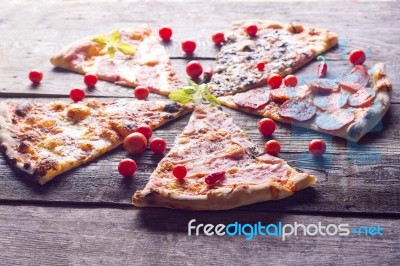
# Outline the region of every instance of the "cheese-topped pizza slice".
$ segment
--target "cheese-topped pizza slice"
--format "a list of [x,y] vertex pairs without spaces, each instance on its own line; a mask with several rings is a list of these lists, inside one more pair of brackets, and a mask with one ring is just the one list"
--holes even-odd
[[[201,106],[196,108],[183,132],[176,139],[173,147],[170,151],[161,161],[153,173],[144,189],[135,193],[132,199],[134,205],[140,207],[154,207],[158,206],[189,210],[222,210],[264,201],[282,199],[315,183],[317,179],[313,176],[305,173],[301,173],[292,168],[282,159],[265,154],[261,154],[254,143],[248,139],[248,135],[235,124],[232,119],[215,107]],[[178,180],[173,174],[173,168],[177,165],[183,165],[187,171],[186,177]]]
[[[244,21],[238,21],[233,23],[233,33],[229,34],[217,57],[213,75],[210,82],[211,91],[214,95],[219,96],[231,95],[264,85],[271,74],[277,73],[283,76],[287,75],[300,68],[306,64],[319,54],[328,50],[337,44],[338,40],[338,36],[330,31],[325,29],[303,27],[301,24],[290,24],[286,25],[278,22],[257,20],[246,20]],[[258,25],[258,31],[255,37],[251,37],[244,31],[248,25]],[[264,69],[259,69],[256,65],[260,63],[264,63]]]
[[392,94],[392,85],[386,75],[384,63],[378,63],[368,71],[364,66],[356,65],[351,71],[336,79],[320,79],[308,80],[305,84],[295,87],[282,87],[275,89],[264,87],[254,89],[231,96],[223,96],[218,98],[221,104],[242,111],[266,117],[282,122],[289,123],[355,141],[359,140],[379,123],[389,108]]
[[88,73],[96,74],[101,79],[127,86],[135,87],[139,85],[147,86],[151,92],[167,95],[173,90],[182,86],[183,82],[178,76],[164,48],[156,38],[151,33],[151,29],[146,25],[136,25],[129,29],[121,29],[108,34],[90,36],[72,43],[68,45],[50,59],[51,63],[55,66],[83,74]]
[[142,125],[148,125],[154,129],[192,110],[192,106],[183,105],[168,101],[140,101],[135,99],[103,102],[95,100],[88,100],[77,103],[66,101],[57,101],[45,103],[39,102],[16,101],[4,102],[0,103],[0,145],[11,165],[21,173],[43,184],[60,174],[73,168],[86,163],[114,148],[121,144],[126,136],[135,131],[136,127]]

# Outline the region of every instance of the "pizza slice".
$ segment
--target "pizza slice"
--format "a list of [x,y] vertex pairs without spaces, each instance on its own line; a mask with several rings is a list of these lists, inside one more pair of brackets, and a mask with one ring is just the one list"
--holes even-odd
[[96,74],[101,79],[123,85],[135,87],[139,85],[147,86],[151,92],[167,95],[173,90],[180,87],[185,83],[178,77],[169,57],[164,48],[156,38],[151,35],[151,29],[145,25],[137,25],[129,29],[125,29],[117,30],[109,34],[86,37],[68,45],[50,59],[51,63],[55,66],[83,74],[88,73]]
[[[290,24],[286,25],[281,23],[269,21],[255,20],[246,20],[244,21],[238,21],[233,23],[234,32],[228,36],[217,57],[213,75],[210,82],[211,91],[214,95],[219,96],[231,95],[264,85],[271,74],[277,73],[283,76],[287,75],[300,68],[306,64],[319,54],[328,50],[337,44],[338,40],[338,36],[326,29],[310,28],[305,27],[299,24]],[[245,33],[245,28],[249,25],[257,25],[259,30],[254,38]],[[264,69],[260,70],[257,66],[260,63],[264,63]]]
[[87,100],[83,102],[75,103],[67,101],[55,101],[46,103],[38,102],[19,101],[1,102],[0,107],[0,143],[6,157],[11,165],[19,172],[43,184],[60,174],[94,159],[121,144],[126,136],[135,131],[136,127],[145,124],[155,129],[167,122],[179,117],[193,109],[191,105],[183,105],[168,101],[141,101],[132,99],[104,102],[93,100]]
[[321,79],[309,80],[303,85],[296,87],[282,87],[275,89],[264,87],[254,89],[231,96],[223,96],[218,98],[221,104],[242,111],[266,117],[282,122],[289,123],[355,141],[359,140],[379,123],[389,108],[391,100],[392,85],[386,75],[384,63],[378,63],[368,71],[364,66],[358,65],[349,72],[337,79]]
[[[299,172],[292,168],[282,159],[265,154],[260,154],[255,144],[248,139],[248,135],[235,124],[232,119],[215,107],[205,106],[199,106],[195,110],[181,135],[177,136],[173,147],[170,151],[161,161],[153,173],[144,189],[135,193],[132,199],[134,205],[140,207],[154,207],[158,206],[189,210],[218,210],[229,209],[258,202],[281,199],[289,196],[297,191],[310,186],[316,182],[316,178],[311,175]],[[182,180],[175,178],[172,172],[173,167],[177,165],[184,165],[187,171],[186,177]]]

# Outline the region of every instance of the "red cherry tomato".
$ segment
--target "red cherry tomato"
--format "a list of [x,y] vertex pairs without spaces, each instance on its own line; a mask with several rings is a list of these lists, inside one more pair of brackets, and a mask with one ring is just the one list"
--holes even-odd
[[257,32],[258,32],[258,28],[257,25],[249,25],[245,30],[248,35],[252,37],[256,36]]
[[220,45],[225,41],[225,37],[223,32],[217,32],[212,35],[212,41],[213,41],[215,45]]
[[174,166],[172,172],[175,177],[180,180],[184,179],[185,178],[187,174],[187,170],[185,166],[180,164]]
[[85,91],[82,89],[78,88],[75,88],[70,91],[70,97],[74,102],[78,102],[83,100],[85,96]]
[[172,33],[173,33],[171,28],[169,27],[164,26],[159,29],[159,34],[160,38],[164,41],[169,41],[171,39],[172,35]]
[[259,71],[263,71],[265,68],[265,63],[264,62],[261,62],[257,63],[257,68]]
[[151,138],[152,134],[152,130],[150,126],[146,125],[142,125],[138,127],[137,127],[135,131],[140,133],[144,135],[148,141]]
[[97,75],[88,73],[86,75],[85,73],[84,79],[84,83],[85,83],[87,87],[91,88],[95,86],[98,80]]
[[349,60],[353,65],[361,65],[365,62],[366,58],[365,52],[359,49],[355,49],[357,50],[354,50],[350,53]]
[[258,123],[258,129],[261,134],[265,136],[269,136],[273,134],[276,128],[275,123],[272,119],[268,118],[262,118]]
[[138,132],[136,132],[129,134],[124,140],[123,145],[125,149],[126,150],[131,154],[135,155],[143,153],[145,150],[147,145],[147,141],[146,137],[142,134]]
[[283,81],[285,86],[290,87],[296,87],[298,83],[297,77],[294,75],[289,75],[285,77]]
[[282,83],[282,77],[278,74],[271,74],[268,78],[267,82],[269,86],[273,89],[279,88]]
[[264,147],[264,151],[269,154],[273,156],[277,156],[278,154],[281,150],[281,146],[279,142],[275,140],[269,140],[269,141],[265,143]]
[[314,156],[319,156],[323,155],[326,151],[326,145],[324,141],[319,139],[315,139],[317,140],[312,140],[309,144],[308,148],[310,153]]
[[43,78],[43,74],[40,70],[34,69],[29,72],[29,78],[33,84],[39,84]]
[[187,54],[191,54],[195,51],[196,47],[196,42],[193,40],[186,40],[182,42],[181,45],[182,50]]
[[137,99],[142,100],[146,99],[149,95],[149,89],[147,87],[143,86],[137,86],[134,90],[134,94]]
[[204,72],[204,82],[209,82],[211,79],[213,74],[213,70],[214,70],[212,65],[209,65],[205,71]]
[[195,60],[193,60],[188,63],[186,67],[186,73],[193,79],[197,79],[203,73],[203,69],[201,63]]
[[161,154],[166,150],[167,144],[165,140],[161,138],[154,138],[150,143],[150,149],[156,154]]
[[131,177],[135,172],[137,168],[137,165],[135,161],[131,159],[125,159],[121,161],[120,162],[118,166],[118,170],[121,175],[128,178],[129,177]]

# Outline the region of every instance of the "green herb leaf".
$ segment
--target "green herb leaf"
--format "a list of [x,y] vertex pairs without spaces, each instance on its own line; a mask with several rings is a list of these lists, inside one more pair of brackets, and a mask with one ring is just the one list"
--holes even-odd
[[120,38],[120,32],[121,31],[118,30],[114,31],[112,34],[111,32],[110,38],[110,42],[111,44],[115,44],[119,42]]
[[108,55],[112,58],[113,58],[116,52],[116,50],[113,46],[109,46],[107,50]]
[[132,55],[136,53],[136,50],[134,46],[129,43],[125,42],[121,42],[117,45],[117,49],[121,52],[127,55]]
[[210,94],[206,94],[205,96],[204,94],[204,99],[205,99],[211,103],[216,105],[220,105],[220,102],[219,101],[214,95]]
[[194,94],[196,93],[196,89],[195,89],[192,87],[185,87],[181,89],[187,94]]
[[182,89],[173,91],[169,94],[169,98],[174,101],[177,102],[184,104],[194,101],[193,97],[189,94],[185,92],[185,89]]
[[105,36],[96,36],[91,40],[93,41],[100,44],[106,45],[108,42],[108,38]]
[[188,79],[188,82],[190,86],[197,88],[199,85],[192,80],[190,79]]

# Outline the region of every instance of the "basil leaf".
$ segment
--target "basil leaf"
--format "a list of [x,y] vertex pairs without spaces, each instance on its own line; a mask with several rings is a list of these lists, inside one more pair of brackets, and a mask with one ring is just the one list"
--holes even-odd
[[113,58],[116,52],[115,48],[113,46],[109,46],[107,50],[108,55],[112,58]]
[[121,42],[117,45],[117,49],[121,52],[127,55],[130,55],[135,54],[136,50],[134,46],[129,43],[125,42]]
[[96,37],[92,38],[92,42],[93,41],[100,44],[106,45],[108,41],[108,38],[105,36],[94,36]]
[[196,93],[196,89],[195,89],[192,87],[184,87],[182,90],[187,94],[195,94]]
[[120,32],[121,31],[117,30],[113,32],[112,34],[111,32],[110,39],[111,44],[116,44],[120,39]]
[[191,95],[184,92],[186,91],[182,90],[176,90],[174,91],[173,91],[169,94],[169,98],[174,101],[177,102],[184,104],[194,101],[193,97],[189,96]]
[[219,101],[214,95],[210,94],[206,94],[205,96],[204,94],[204,99],[205,99],[211,103],[216,105],[220,105],[220,102]]

